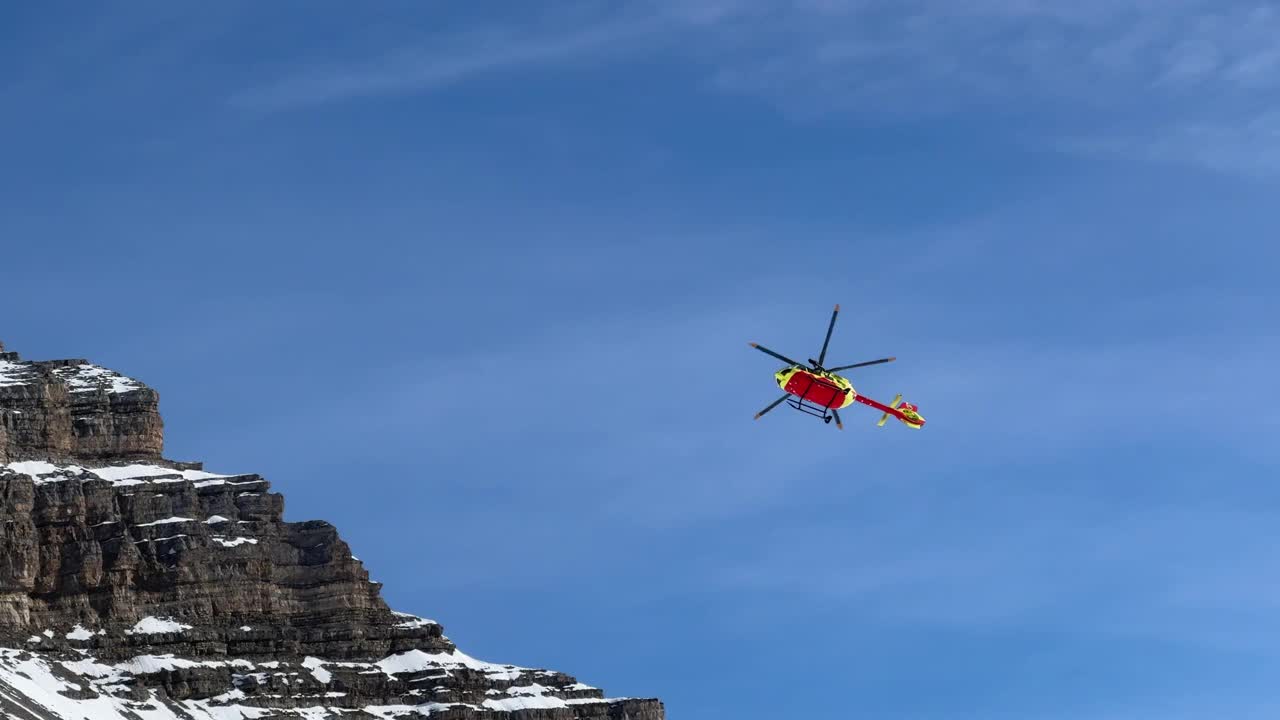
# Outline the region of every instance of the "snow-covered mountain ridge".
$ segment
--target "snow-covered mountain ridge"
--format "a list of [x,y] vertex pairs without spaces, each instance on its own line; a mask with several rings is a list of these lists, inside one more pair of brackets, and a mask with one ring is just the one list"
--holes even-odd
[[241,720],[436,717],[464,720],[663,720],[663,706],[655,699],[606,698],[603,692],[563,673],[480,661],[458,650],[437,622],[393,611],[334,527],[324,521],[283,522],[283,499],[261,475],[210,473],[200,464],[165,460],[157,393],[139,381],[82,360],[29,363],[0,348],[0,716],[22,720]]

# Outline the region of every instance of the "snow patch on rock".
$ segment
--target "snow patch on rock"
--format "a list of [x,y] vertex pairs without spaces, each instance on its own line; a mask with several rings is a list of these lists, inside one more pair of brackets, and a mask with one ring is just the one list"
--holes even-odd
[[92,364],[81,364],[79,365],[60,367],[53,370],[53,374],[59,377],[76,394],[99,391],[104,391],[110,394],[117,394],[145,388],[141,382],[106,368]]
[[160,618],[148,616],[142,619],[130,629],[125,631],[128,634],[151,634],[174,633],[193,628],[192,626],[183,624],[169,618]]

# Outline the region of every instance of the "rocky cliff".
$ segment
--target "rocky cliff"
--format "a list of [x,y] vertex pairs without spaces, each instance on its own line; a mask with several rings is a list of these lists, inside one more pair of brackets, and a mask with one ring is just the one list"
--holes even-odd
[[97,463],[131,459],[159,460],[163,449],[163,426],[158,409],[159,394],[139,382],[83,360],[63,360],[40,362],[21,362],[17,353],[5,352],[0,344],[0,462],[27,459],[39,459]]
[[435,621],[392,611],[336,529],[325,521],[283,522],[283,500],[261,476],[208,473],[201,464],[165,460],[157,393],[138,381],[82,360],[26,362],[0,345],[0,715],[18,720],[186,720],[359,719],[437,716],[451,720],[663,720],[664,708],[657,699],[607,699],[602,691],[563,673],[480,661],[458,650]]

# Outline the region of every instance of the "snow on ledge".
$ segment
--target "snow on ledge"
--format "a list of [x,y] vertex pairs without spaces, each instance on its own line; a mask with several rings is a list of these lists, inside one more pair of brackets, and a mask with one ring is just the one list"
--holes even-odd
[[21,364],[5,360],[0,360],[0,387],[21,386],[30,384],[36,375],[28,366]]
[[141,523],[134,526],[135,527],[145,527],[156,526],[165,524],[182,523],[194,522],[193,518],[173,517],[162,519],[147,523]]
[[313,677],[319,682],[326,685],[331,682],[332,677],[331,673],[323,667],[324,663],[318,658],[311,656],[307,656],[303,661],[302,666],[310,670]]
[[110,394],[124,393],[145,388],[145,385],[138,381],[106,368],[91,364],[81,364],[74,366],[66,366],[54,369],[52,372],[67,384],[72,393],[79,394],[103,390]]
[[[335,692],[303,696],[315,700],[286,709],[246,705],[247,694],[235,688],[207,700],[173,701],[155,690],[140,686],[141,698],[130,687],[135,677],[179,669],[200,668],[224,668],[250,672],[280,669],[281,662],[254,663],[244,659],[216,660],[192,660],[169,654],[136,656],[123,662],[109,664],[82,650],[78,660],[58,659],[40,653],[0,647],[0,686],[6,699],[45,717],[73,720],[261,720],[271,717],[295,717],[301,720],[349,720],[354,709],[325,706],[324,699],[343,696]],[[461,703],[424,702],[412,704],[371,705],[360,708],[369,716],[383,720],[393,720],[428,717],[452,709],[468,709],[481,712],[550,709],[617,703],[627,698],[562,698],[557,695],[580,688],[575,685],[557,689],[536,683],[508,688],[505,693],[492,689],[480,706]],[[377,668],[369,663],[328,661],[309,656],[299,665],[287,666],[310,672],[316,680],[328,686],[334,678],[325,666],[356,670]],[[460,653],[437,655],[448,659],[447,665],[510,668],[476,660]],[[422,658],[405,658],[410,666]]]
[[404,620],[393,627],[401,629],[414,629],[439,624],[432,620],[407,613],[392,611],[393,615]]
[[149,616],[142,619],[130,629],[125,631],[128,634],[150,634],[175,633],[192,628],[192,626],[183,624],[175,621],[169,618],[160,618]]
[[403,673],[413,673],[436,669],[456,669],[463,668],[482,671],[492,679],[513,680],[517,679],[528,669],[512,665],[500,665],[475,659],[457,650],[451,653],[429,653],[415,649],[389,656],[374,664],[385,673],[392,676]]
[[[239,476],[212,473],[198,470],[180,470],[151,464],[136,464],[90,468],[72,464],[57,464],[45,461],[20,461],[0,465],[1,468],[32,477],[37,484],[68,481],[73,479],[86,480],[105,480],[116,486],[126,486],[157,483],[192,481],[197,488],[210,485],[226,483],[228,479]],[[252,483],[262,483],[260,479]]]

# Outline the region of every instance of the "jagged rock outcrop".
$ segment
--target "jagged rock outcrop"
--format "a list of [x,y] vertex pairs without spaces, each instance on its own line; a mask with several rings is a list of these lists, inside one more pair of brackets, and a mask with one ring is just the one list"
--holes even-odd
[[282,499],[261,476],[212,474],[200,464],[165,460],[157,394],[140,382],[84,361],[25,362],[0,346],[0,716],[22,720],[242,720],[414,717],[428,715],[457,720],[663,720],[663,705],[655,699],[606,699],[603,692],[562,673],[483,662],[459,651],[436,622],[393,611],[334,527],[324,521],[284,522]]

